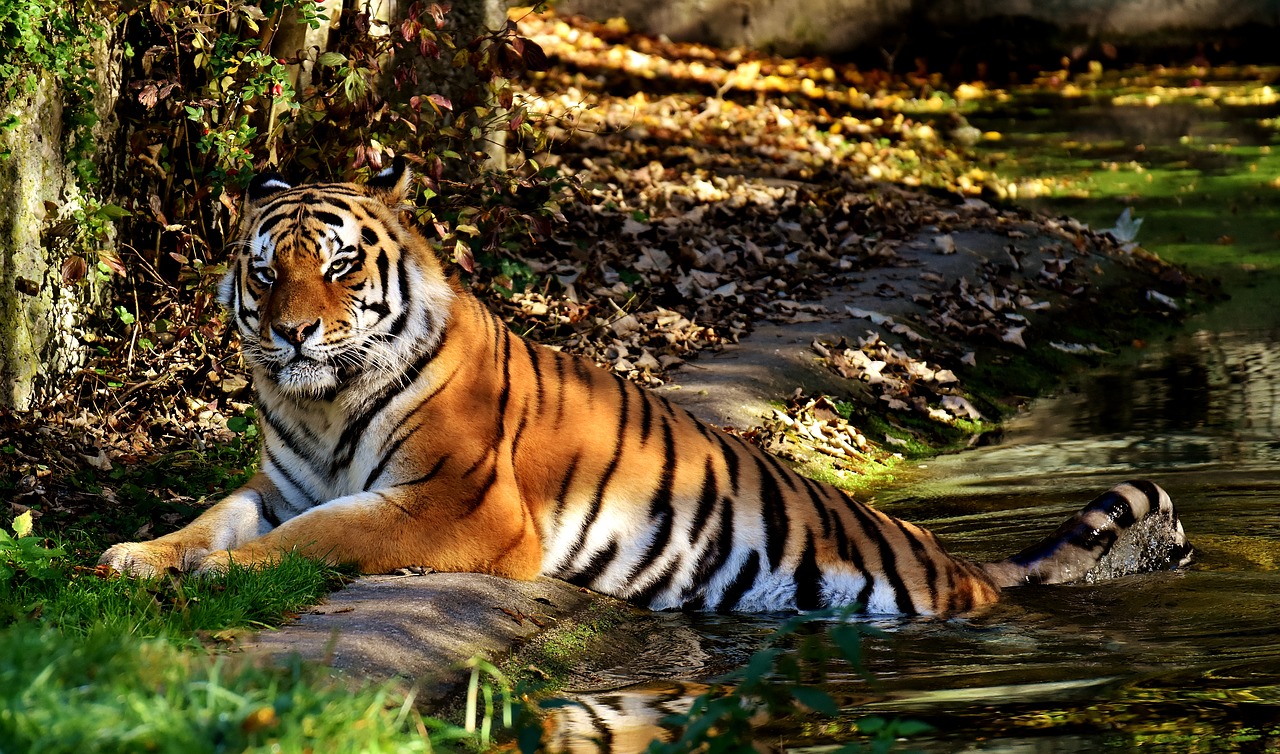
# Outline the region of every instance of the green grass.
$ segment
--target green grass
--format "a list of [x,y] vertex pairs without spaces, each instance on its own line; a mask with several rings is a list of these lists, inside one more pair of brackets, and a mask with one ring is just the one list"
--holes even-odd
[[214,752],[418,752],[431,750],[426,733],[435,728],[437,740],[459,733],[416,714],[408,698],[396,698],[388,688],[366,687],[355,691],[301,665],[262,668],[240,657],[213,657],[182,650],[161,639],[139,639],[101,626],[81,637],[70,637],[26,621],[0,632],[0,749],[9,752],[172,752],[179,754]]
[[[319,601],[347,577],[347,572],[294,555],[267,569],[232,568],[224,577],[196,577],[173,574],[151,580],[104,574],[67,549],[32,533],[29,513],[14,521],[13,536],[0,530],[0,752],[265,752],[419,752],[453,742],[485,743],[489,730],[473,731],[417,713],[412,699],[387,684],[342,685],[322,667],[265,665],[244,655],[220,655],[204,647],[198,639],[234,641],[237,627],[264,628],[283,624],[293,612]],[[508,703],[507,728],[528,716]]]
[[342,583],[343,574],[331,567],[297,556],[288,556],[276,567],[260,570],[234,568],[224,577],[195,577],[175,575],[148,580],[116,576],[104,578],[93,570],[67,563],[42,579],[18,579],[16,584],[0,586],[0,624],[32,619],[66,634],[84,636],[98,629],[108,629],[117,633],[149,637],[167,636],[175,638],[240,626],[262,628],[280,625],[288,614],[318,602]]

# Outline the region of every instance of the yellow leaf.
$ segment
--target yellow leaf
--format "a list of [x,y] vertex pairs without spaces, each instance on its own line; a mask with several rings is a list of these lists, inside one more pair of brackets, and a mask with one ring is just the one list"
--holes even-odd
[[32,512],[28,510],[14,518],[12,527],[16,537],[20,538],[28,536],[31,532],[33,527],[32,518]]

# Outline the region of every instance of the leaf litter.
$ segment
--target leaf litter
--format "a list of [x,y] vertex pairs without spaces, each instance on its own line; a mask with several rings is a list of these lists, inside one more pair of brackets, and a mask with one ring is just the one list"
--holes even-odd
[[[642,384],[657,386],[698,353],[736,343],[762,321],[805,322],[844,316],[866,319],[898,342],[886,342],[877,330],[855,343],[815,343],[815,356],[851,381],[850,399],[943,423],[984,418],[966,397],[956,374],[975,365],[977,347],[1023,348],[1039,335],[1035,313],[1060,313],[1063,298],[1087,299],[1102,271],[1096,259],[1128,251],[1126,263],[1186,283],[1131,240],[1138,223],[1125,216],[1107,236],[1068,220],[1048,220],[978,198],[1035,195],[1036,184],[1017,185],[973,158],[968,145],[994,134],[971,133],[954,105],[1001,94],[975,82],[952,88],[847,66],[652,39],[612,24],[529,14],[519,28],[547,52],[551,67],[528,81],[519,99],[559,141],[553,153],[537,155],[540,163],[572,178],[581,189],[559,202],[563,221],[512,251],[514,272],[480,267],[471,285],[520,335],[577,354]],[[155,534],[170,530],[252,467],[255,438],[250,384],[232,331],[205,313],[211,302],[175,289],[151,305],[166,318],[167,330],[145,345],[109,333],[88,341],[96,356],[46,404],[28,413],[0,412],[0,490],[18,507],[73,516],[95,507],[135,505],[137,495],[120,495],[129,469],[183,452],[224,453],[225,477],[180,489],[153,480],[146,491],[153,499],[190,503],[183,513],[158,508]],[[870,438],[833,410],[830,398],[800,396],[758,427],[739,432],[787,454],[786,443],[807,443],[847,474],[895,455],[899,437]],[[831,286],[888,269],[915,276],[915,315],[883,314],[873,305],[833,313],[817,303]],[[1008,237],[1008,259],[983,262],[974,278],[948,278],[911,258],[916,251],[951,258],[968,254],[962,233],[976,228]],[[1087,356],[1103,349],[1053,340],[1054,349]],[[1168,309],[1175,297],[1152,289],[1152,304]],[[901,296],[900,286],[885,281],[875,296]],[[1047,247],[1025,247],[1052,237]]]

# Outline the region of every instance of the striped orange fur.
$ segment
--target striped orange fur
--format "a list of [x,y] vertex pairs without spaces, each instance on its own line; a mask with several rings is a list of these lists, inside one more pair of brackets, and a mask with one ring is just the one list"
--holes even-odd
[[[260,472],[181,531],[148,542],[116,545],[101,560],[119,570],[145,575],[171,568],[206,571],[270,562],[291,549],[374,573],[412,565],[529,579],[545,573],[653,608],[770,611],[854,604],[872,613],[943,614],[969,610],[998,599],[1001,587],[1089,568],[1111,545],[1078,532],[1041,545],[1037,557],[984,565],[951,556],[930,532],[860,503],[833,487],[806,479],[760,449],[702,423],[661,397],[577,358],[520,339],[444,270],[427,241],[398,218],[410,176],[392,169],[368,184],[288,185],[275,176],[261,177],[253,184],[222,297],[239,331],[254,379],[264,444]],[[1142,515],[1116,515],[1092,533],[1116,533],[1150,511],[1170,518],[1170,566],[1189,552],[1165,493],[1147,482],[1109,492],[1108,508],[1142,509]]]

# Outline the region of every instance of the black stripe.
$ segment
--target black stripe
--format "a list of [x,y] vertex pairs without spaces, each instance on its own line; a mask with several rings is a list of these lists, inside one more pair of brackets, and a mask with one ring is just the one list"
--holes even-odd
[[716,481],[713,459],[708,455],[704,468],[704,478],[697,507],[694,514],[693,523],[689,536],[691,542],[696,541],[707,523],[719,494]]
[[711,431],[708,426],[689,411],[685,409],[685,414],[691,421],[693,425],[702,436],[709,441],[712,440]]
[[1146,496],[1148,503],[1148,507],[1150,512],[1158,511],[1160,507],[1160,497],[1158,485],[1148,480],[1131,480],[1128,483],[1136,488]]
[[300,459],[306,465],[321,474],[312,463],[313,459],[319,460],[317,450],[319,443],[312,434],[304,428],[305,440],[299,438],[286,426],[280,420],[274,413],[260,402],[257,406],[258,415],[283,443],[287,449]]
[[[657,528],[644,554],[639,561],[643,570],[634,577],[636,581],[641,580],[645,571],[655,564],[670,543],[675,514],[672,504],[674,491],[674,474],[677,461],[673,436],[670,424],[664,417],[662,421],[664,448],[664,461],[657,488],[650,502],[648,516],[650,520],[656,522]],[[647,604],[663,580],[660,574],[634,597],[635,601],[640,604]],[[670,565],[667,566],[667,580],[670,576]]]
[[259,231],[258,235],[263,235],[262,231],[266,231],[266,235],[271,236],[272,226],[281,221],[292,218],[296,218],[300,208],[291,205],[284,207],[279,211],[265,216],[258,224]]
[[563,576],[564,579],[578,586],[590,587],[594,582],[615,559],[618,553],[616,541],[611,541],[605,548],[595,553],[583,567]]
[[478,470],[484,464],[488,461],[492,461],[496,468],[497,456],[497,448],[489,445],[482,454],[460,475],[459,479],[464,479],[470,476]]
[[1118,532],[1109,529],[1101,530],[1096,530],[1084,525],[1079,531],[1074,532],[1065,539],[1065,543],[1093,552],[1098,558],[1109,552],[1119,536]]
[[298,491],[306,502],[304,510],[314,507],[317,501],[314,495],[283,466],[277,460],[271,452],[270,447],[264,443],[262,453],[264,464],[268,463],[293,487]]
[[674,576],[682,567],[682,558],[677,554],[669,560],[659,573],[653,575],[646,586],[626,598],[635,604],[649,608],[655,597],[670,588]]
[[830,512],[823,497],[824,490],[817,485],[814,481],[804,476],[800,476],[801,483],[807,491],[810,499],[819,517],[822,528],[822,538],[830,538],[832,531],[832,522]]
[[379,500],[397,509],[408,518],[415,518],[416,514],[396,499],[389,496],[381,492],[372,493],[377,496]]
[[493,325],[493,346],[494,350],[493,359],[496,365],[500,363],[500,354],[502,343],[500,339],[501,334],[505,331],[505,327],[494,313],[486,309],[486,312],[491,320]]
[[649,394],[642,391],[641,395],[643,399],[641,406],[641,433],[640,442],[642,446],[648,442],[652,428],[652,398]]
[[491,468],[488,476],[480,484],[476,493],[463,504],[465,510],[460,518],[464,519],[475,513],[482,506],[489,491],[496,481],[498,472],[496,460]]
[[242,296],[243,274],[244,266],[241,264],[237,264],[234,273],[234,308],[238,319],[246,330],[255,330],[249,324],[249,319],[258,320],[258,315],[256,310],[250,309],[246,306]]
[[590,510],[580,526],[577,538],[567,554],[565,561],[568,564],[573,562],[581,551],[591,527],[599,516],[605,491],[620,462],[624,447],[628,425],[628,395],[623,382],[618,380],[621,401],[614,453],[601,478],[593,497]]
[[938,571],[927,545],[916,536],[901,520],[891,517],[891,521],[899,528],[909,544],[918,562],[922,563],[925,573],[926,584],[929,591],[929,603],[936,608],[939,603]]
[[[406,257],[402,252],[397,261],[397,279],[400,308],[387,332],[393,337],[401,335],[407,325],[410,308],[410,290]],[[379,270],[383,277],[381,282],[384,302],[389,302],[390,298],[388,287],[389,283],[385,276],[385,270]],[[423,309],[426,322],[426,331],[431,333],[433,322],[432,313],[428,310]]]
[[380,478],[390,460],[406,439],[411,436],[416,432],[417,426],[415,429],[402,435],[391,443],[384,451],[378,464],[372,469],[367,477],[362,489],[366,491],[370,490],[375,482]]
[[535,377],[536,388],[537,406],[536,410],[540,412],[543,410],[545,394],[545,390],[539,355],[537,351],[538,347],[533,345],[526,340],[522,338],[518,341],[523,344],[530,362],[531,368]]
[[376,231],[372,228],[368,226],[363,226],[361,229],[361,241],[364,246],[374,246],[378,245],[379,237]]
[[555,352],[555,367],[557,375],[556,385],[557,389],[556,427],[558,427],[562,420],[565,408],[566,394],[565,374],[564,365],[566,357],[558,352]]
[[[867,612],[869,607],[869,599],[874,586],[874,579],[868,570],[860,550],[857,546],[852,546],[846,535],[844,520],[839,514],[838,510],[833,510],[833,514],[835,530],[840,551],[841,558],[852,565],[855,570],[865,578],[864,586],[854,600],[863,612]],[[847,510],[851,510],[857,503],[841,493],[840,499],[844,502]]]
[[575,454],[561,483],[558,496],[555,500],[555,518],[558,523],[560,515],[565,507],[570,486],[580,460],[580,456]]
[[765,521],[764,532],[768,559],[771,570],[776,570],[781,562],[789,532],[790,524],[781,490],[776,479],[762,458],[757,454],[754,458],[760,478],[760,491],[761,511]]
[[312,217],[326,225],[333,226],[343,226],[344,222],[342,217],[335,213],[323,210],[313,210],[311,213]]
[[[896,556],[890,543],[871,512],[855,501],[850,500],[849,508],[858,520],[867,538],[877,544],[880,560],[882,575],[894,592],[895,601],[899,614],[912,615],[917,613],[911,599],[911,594],[896,566]],[[868,574],[868,579],[872,579],[872,574]],[[869,594],[869,589],[863,589]]]
[[[389,304],[389,292],[390,280],[389,276],[390,262],[387,250],[384,248],[379,250],[375,262],[379,285],[381,289],[382,302]],[[403,263],[403,255],[401,255],[401,263]],[[407,307],[401,306],[402,310]]]
[[[722,497],[719,508],[718,530],[700,556],[700,562],[695,572],[684,607],[689,607],[689,601],[693,595],[701,596],[699,609],[705,610],[713,608],[707,603],[709,586],[722,569],[732,553],[733,547],[734,519],[731,500]],[[714,555],[710,554],[714,547]]]
[[584,740],[592,740],[598,742],[599,751],[607,754],[613,752],[614,734],[612,725],[604,720],[602,716],[588,705],[584,703],[579,706],[590,719],[592,736]]
[[278,515],[275,512],[273,508],[268,506],[265,498],[260,494],[258,495],[260,514],[263,519],[270,523],[273,529],[280,526],[282,522]]
[[496,438],[495,444],[501,443],[505,436],[506,411],[510,398],[511,385],[510,372],[510,343],[511,335],[508,329],[502,327],[498,332],[502,336],[503,356],[501,363],[502,367],[502,386],[498,396]]
[[796,588],[795,597],[797,610],[816,610],[824,606],[821,591],[821,583],[822,573],[817,563],[813,537],[812,532],[806,532],[806,541],[794,577]]
[[592,401],[592,392],[590,388],[594,385],[592,368],[581,358],[577,357],[570,357],[574,374],[580,380],[588,390],[584,391],[588,401],[588,406]]
[[790,469],[781,464],[777,458],[771,454],[763,453],[765,459],[777,474],[777,478],[780,479],[791,492],[797,492],[798,488],[794,479],[800,476]]
[[357,445],[375,416],[385,409],[393,398],[415,382],[428,363],[433,360],[445,341],[448,331],[446,330],[434,347],[423,351],[405,372],[406,379],[401,382],[393,382],[386,385],[370,404],[367,410],[348,424],[343,431],[335,448],[330,466],[330,475],[336,475],[337,471],[350,463]]
[[726,441],[724,433],[716,433],[716,438],[722,450],[722,454],[727,465],[727,475],[730,482],[732,495],[737,496],[740,488],[740,465],[737,453],[737,445]]
[[760,560],[758,551],[753,550],[733,581],[721,597],[716,607],[716,611],[730,611],[734,610],[743,596],[754,584],[760,569]]
[[437,475],[451,456],[447,454],[440,457],[432,467],[423,475],[414,479],[392,485],[394,487],[400,487],[411,486],[424,483],[429,481]]
[[519,446],[524,432],[528,424],[528,420],[530,412],[530,407],[528,402],[524,402],[520,418],[515,432],[513,436],[511,451],[510,455],[513,461],[513,463],[519,452]]
[[[1090,509],[1097,508],[1102,510],[1115,525],[1121,529],[1126,529],[1132,526],[1138,521],[1134,512],[1132,503],[1121,493],[1109,493],[1112,499],[1101,505],[1090,505]],[[1151,497],[1148,493],[1148,505],[1150,510],[1158,510],[1158,498],[1153,502]]]
[[833,510],[831,518],[832,527],[837,546],[837,551],[841,560],[853,562],[854,558],[854,554],[850,547],[850,543],[844,525],[843,518],[839,515],[837,511]]
[[[429,424],[429,422],[422,422],[403,434],[384,450],[378,463],[367,478],[363,489],[369,490],[381,475],[385,468],[404,441]],[[406,412],[400,420],[391,430],[390,435],[395,436],[408,420],[417,415],[426,405],[446,388],[460,370],[456,369],[411,411]]]

